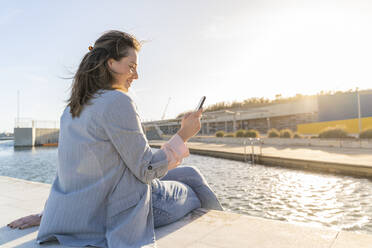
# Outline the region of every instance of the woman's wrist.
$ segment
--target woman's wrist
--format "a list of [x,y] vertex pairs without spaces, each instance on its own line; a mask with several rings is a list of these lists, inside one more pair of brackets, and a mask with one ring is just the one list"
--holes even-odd
[[183,130],[184,129],[180,129],[177,133],[181,138],[184,142],[187,142],[188,139]]

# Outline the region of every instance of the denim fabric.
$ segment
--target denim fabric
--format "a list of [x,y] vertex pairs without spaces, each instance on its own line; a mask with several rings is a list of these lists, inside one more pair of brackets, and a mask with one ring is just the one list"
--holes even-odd
[[154,227],[156,228],[173,222],[178,220],[194,209],[202,207],[208,209],[223,210],[223,209],[215,194],[212,190],[199,170],[195,167],[191,166],[185,167],[178,167],[169,171],[165,176],[160,179],[154,179],[151,184],[152,190],[152,202],[154,221]]

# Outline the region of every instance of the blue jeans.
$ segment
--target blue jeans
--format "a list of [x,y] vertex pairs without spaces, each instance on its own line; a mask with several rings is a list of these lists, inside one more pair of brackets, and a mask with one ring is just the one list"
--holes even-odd
[[154,224],[155,228],[171,223],[178,220],[194,209],[202,207],[202,208],[218,210],[223,210],[223,209],[215,194],[206,181],[204,177],[196,167],[190,166],[185,167],[178,167],[169,171],[165,176],[160,179],[154,179],[151,184],[152,188],[152,203],[154,219]]

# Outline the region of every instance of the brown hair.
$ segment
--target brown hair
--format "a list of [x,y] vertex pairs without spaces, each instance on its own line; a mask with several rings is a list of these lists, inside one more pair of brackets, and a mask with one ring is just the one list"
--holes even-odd
[[124,32],[113,30],[105,32],[101,37],[99,37],[96,41],[93,47],[89,46],[89,51],[83,58],[73,78],[73,82],[71,90],[71,94],[67,104],[70,108],[70,112],[73,118],[79,116],[85,104],[91,104],[89,102],[100,89],[112,90],[113,78],[112,74],[107,64],[108,59],[112,58],[118,61],[122,58],[128,56],[128,50],[132,48],[139,52],[142,44],[133,36]]

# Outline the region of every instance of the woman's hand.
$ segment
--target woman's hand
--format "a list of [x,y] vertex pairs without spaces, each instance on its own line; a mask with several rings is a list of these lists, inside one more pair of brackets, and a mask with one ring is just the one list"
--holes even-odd
[[33,214],[35,215],[31,215],[20,218],[6,225],[12,228],[16,228],[23,229],[34,226],[39,226],[41,221],[41,219],[42,217],[37,214]]
[[201,119],[203,109],[201,109],[195,112],[190,112],[186,114],[185,115],[182,120],[180,129],[177,133],[183,140],[185,142],[190,138],[197,134],[201,127],[200,117]]

